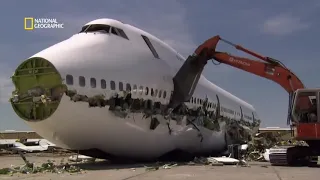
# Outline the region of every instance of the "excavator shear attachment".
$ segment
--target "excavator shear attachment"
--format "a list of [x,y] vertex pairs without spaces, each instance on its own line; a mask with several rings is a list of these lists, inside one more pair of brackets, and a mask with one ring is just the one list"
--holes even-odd
[[173,79],[174,89],[169,106],[169,108],[173,108],[173,109],[179,105],[184,102],[188,102],[192,96],[197,85],[205,65],[206,65],[208,60],[212,59],[217,44],[220,38],[219,36],[215,36],[208,40],[198,47],[193,55],[188,57]]
[[199,55],[203,53],[205,52],[203,51],[206,51],[206,55],[208,59],[206,60],[212,59],[216,49],[216,47],[221,38],[219,37],[221,36],[215,36],[207,40],[196,49],[194,53],[196,54],[194,55]]

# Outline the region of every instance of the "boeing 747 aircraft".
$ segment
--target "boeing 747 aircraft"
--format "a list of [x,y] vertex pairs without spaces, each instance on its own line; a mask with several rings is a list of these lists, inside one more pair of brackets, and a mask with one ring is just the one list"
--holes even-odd
[[181,104],[167,112],[167,107],[170,102],[175,90],[173,79],[184,63],[185,58],[167,44],[149,33],[130,25],[111,19],[98,19],[85,24],[80,31],[69,38],[37,53],[21,63],[17,68],[12,77],[15,89],[10,100],[13,108],[17,115],[41,136],[60,147],[80,152],[81,154],[99,158],[108,158],[117,157],[146,160],[159,158],[176,151],[194,154],[209,154],[226,151],[228,143],[242,143],[250,139],[250,131],[256,127],[259,121],[254,107],[212,83],[201,75],[190,100]]

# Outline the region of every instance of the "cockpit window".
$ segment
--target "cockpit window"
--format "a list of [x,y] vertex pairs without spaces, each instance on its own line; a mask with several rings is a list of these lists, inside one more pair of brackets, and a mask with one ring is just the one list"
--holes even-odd
[[118,36],[122,37],[128,40],[129,40],[129,39],[123,30],[118,28],[112,27],[111,29],[111,33]]
[[119,35],[116,30],[116,28],[112,27],[111,32],[111,33],[115,35]]
[[85,31],[90,25],[86,25],[85,27],[84,25],[79,33],[81,33]]
[[121,37],[122,37],[129,40],[129,39],[125,33],[122,29],[117,28],[118,31]]
[[98,32],[109,33],[110,31],[110,27],[109,25],[99,24],[90,24],[92,25],[87,25],[83,27],[81,31],[78,33],[81,33],[86,32],[84,33],[91,32]]
[[108,26],[110,25],[98,24],[90,24],[92,25],[87,25],[82,27],[81,31],[79,33],[96,32],[111,33],[117,36],[119,36],[128,40],[129,40],[128,36],[126,34],[122,29],[114,27]]

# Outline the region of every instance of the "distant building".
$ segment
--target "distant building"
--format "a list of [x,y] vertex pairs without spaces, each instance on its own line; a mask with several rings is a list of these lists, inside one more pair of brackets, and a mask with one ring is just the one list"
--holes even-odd
[[286,131],[291,131],[291,129],[290,128],[286,128],[274,127],[268,127],[264,128],[259,128],[259,132],[280,132],[283,131],[281,132]]
[[264,128],[259,128],[259,133],[281,133],[281,136],[283,140],[288,140],[292,138],[292,132],[291,128],[287,128],[273,127],[268,127]]
[[0,131],[0,139],[41,139],[43,138],[36,133],[37,132],[31,131],[19,131],[11,130],[8,130],[4,131]]

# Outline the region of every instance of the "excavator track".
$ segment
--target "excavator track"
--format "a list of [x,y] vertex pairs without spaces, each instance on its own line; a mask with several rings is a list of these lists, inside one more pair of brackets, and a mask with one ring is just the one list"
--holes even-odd
[[282,166],[313,166],[317,165],[318,157],[313,155],[311,148],[308,146],[281,146],[279,147],[270,149],[270,153],[269,157],[271,165]]

